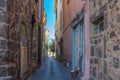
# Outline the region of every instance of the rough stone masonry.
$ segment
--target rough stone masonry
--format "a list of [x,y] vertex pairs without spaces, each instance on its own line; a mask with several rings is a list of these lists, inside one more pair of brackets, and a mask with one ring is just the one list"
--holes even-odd
[[[91,75],[91,79],[89,80],[120,80],[120,0],[90,0],[90,18],[91,24],[90,22],[91,36],[91,57],[90,62],[91,66],[90,69]],[[102,32],[99,33],[98,31],[99,27],[98,26],[100,21],[102,21],[104,28],[101,28]]]
[[[37,38],[38,32],[37,34],[38,26],[38,0],[0,0],[0,80],[22,80],[26,78],[30,73],[38,67],[38,60],[37,45],[38,40]],[[26,51],[24,51],[26,55],[27,56],[24,56],[27,61],[24,60],[24,59],[25,58],[21,58],[22,53],[21,55],[21,26],[24,25],[25,27],[26,38],[24,39],[27,39],[27,44]],[[27,64],[22,64],[22,59],[25,61],[26,63]],[[27,67],[24,69],[20,68],[24,65]],[[32,36],[32,38],[30,37]],[[32,44],[32,48],[31,46]],[[31,28],[32,27],[34,28]],[[31,34],[32,32],[32,35]]]
[[7,20],[8,16],[7,15],[7,0],[0,0],[0,80],[10,79],[11,77],[8,73],[7,71],[8,67],[6,60],[7,61],[8,54],[7,53],[8,49],[7,42],[8,41],[7,38],[7,31],[8,27]]

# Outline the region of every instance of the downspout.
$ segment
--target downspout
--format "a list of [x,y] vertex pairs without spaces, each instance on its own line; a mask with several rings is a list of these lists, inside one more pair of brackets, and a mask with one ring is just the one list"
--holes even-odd
[[89,32],[90,34],[89,29],[89,0],[85,0],[85,20],[86,18],[85,23],[86,21],[85,28],[85,44],[86,42],[85,46],[86,50],[85,55],[85,73],[84,77],[86,77],[86,80],[89,80],[90,74],[90,36]]
[[[29,62],[30,60],[29,65],[30,67],[29,68],[31,73],[31,69],[30,69],[32,65],[31,65],[32,53],[32,32],[33,28],[32,23],[31,21],[30,32],[30,45],[31,43],[30,49],[30,53],[29,58],[30,56]],[[32,22],[32,1],[30,0],[30,8],[31,20]]]

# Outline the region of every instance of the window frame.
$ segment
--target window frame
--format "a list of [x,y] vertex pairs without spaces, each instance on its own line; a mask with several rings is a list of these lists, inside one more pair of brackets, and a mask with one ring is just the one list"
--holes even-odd
[[[104,31],[106,29],[104,27],[104,23],[102,19],[98,24],[97,22],[97,32],[100,33]],[[100,30],[101,27],[100,24],[103,24],[103,26],[101,26],[105,29],[104,30]]]
[[67,0],[67,4],[69,4],[70,0]]

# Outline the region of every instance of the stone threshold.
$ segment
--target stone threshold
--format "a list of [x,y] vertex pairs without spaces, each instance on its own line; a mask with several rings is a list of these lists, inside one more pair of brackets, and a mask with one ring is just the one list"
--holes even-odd
[[11,76],[8,76],[4,77],[0,77],[0,80],[12,80],[13,77]]

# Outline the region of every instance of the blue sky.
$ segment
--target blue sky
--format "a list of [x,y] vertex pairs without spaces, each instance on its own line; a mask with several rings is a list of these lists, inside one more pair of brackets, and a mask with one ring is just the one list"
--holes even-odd
[[55,39],[55,34],[54,36],[55,32],[55,28],[54,30],[55,22],[56,19],[55,18],[54,8],[54,4],[55,0],[44,0],[44,6],[47,16],[47,22],[46,26],[49,31],[49,38],[52,39],[50,38]]

